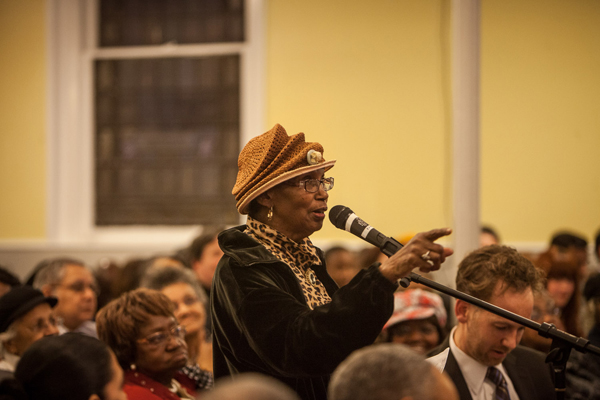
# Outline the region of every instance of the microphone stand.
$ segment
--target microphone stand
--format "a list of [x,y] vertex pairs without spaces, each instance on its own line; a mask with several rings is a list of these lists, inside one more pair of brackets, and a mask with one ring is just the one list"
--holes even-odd
[[524,326],[537,331],[540,336],[552,339],[551,349],[546,358],[546,362],[551,363],[555,373],[555,391],[557,396],[557,400],[563,400],[565,393],[565,381],[566,363],[573,348],[578,351],[583,353],[588,352],[600,356],[600,348],[591,344],[589,340],[569,334],[556,328],[554,324],[543,323],[541,324],[491,304],[467,294],[448,287],[426,278],[418,274],[411,272],[408,276],[400,280],[400,285],[406,288],[413,282],[419,283],[458,299],[474,305],[495,314]]

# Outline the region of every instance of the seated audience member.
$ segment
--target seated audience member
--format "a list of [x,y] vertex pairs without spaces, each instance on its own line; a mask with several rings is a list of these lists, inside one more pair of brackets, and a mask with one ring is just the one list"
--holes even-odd
[[33,283],[33,287],[40,290],[44,295],[57,297],[58,301],[55,311],[61,322],[58,327],[59,333],[74,332],[85,334],[97,338],[95,324],[93,320],[97,307],[97,298],[98,290],[93,274],[81,261],[68,258],[55,258],[42,262],[43,267],[36,271]]
[[15,377],[21,384],[27,395],[28,400],[63,400],[67,399],[88,400],[128,400],[122,388],[123,378],[123,372],[118,364],[114,355],[105,344],[94,338],[75,333],[68,333],[60,336],[45,338],[33,344],[24,354],[15,371]]
[[180,371],[187,364],[188,356],[185,340],[185,329],[179,325],[173,312],[174,306],[170,299],[158,291],[142,288],[123,294],[100,310],[97,316],[98,335],[114,352],[125,373],[125,381],[124,388],[129,400],[161,400],[193,399],[194,388],[190,386],[184,388],[176,378],[181,378],[184,383],[190,382]]
[[357,259],[353,252],[341,246],[336,246],[329,249],[325,254],[325,261],[328,273],[334,280],[340,288],[345,285],[360,271]]
[[458,396],[455,388],[448,376],[439,372],[420,355],[403,345],[387,343],[369,346],[354,352],[336,368],[331,378],[328,393],[329,400],[436,400],[456,400]]
[[218,263],[224,253],[219,246],[217,239],[217,235],[224,229],[220,228],[210,228],[194,240],[189,247],[190,261],[191,266],[198,280],[208,295],[210,295],[213,277]]
[[[484,310],[462,300],[456,299],[455,310],[458,323],[443,344],[429,354],[435,356],[429,359],[440,370],[446,371],[455,384],[461,399],[488,399],[498,395],[511,398],[548,400],[556,398],[550,367],[545,362],[545,354],[518,345],[524,330],[523,326]],[[504,246],[491,245],[475,250],[462,260],[458,267],[456,282],[458,290],[526,318],[531,318],[534,301],[533,292],[542,289],[542,272],[514,249]]]
[[490,245],[500,245],[500,238],[496,231],[492,227],[488,226],[482,226],[480,232],[479,246],[482,247]]
[[445,337],[444,327],[446,323],[447,315],[441,297],[435,293],[419,289],[410,289],[403,291],[399,291],[394,294],[394,311],[391,317],[384,327],[381,338],[385,341],[404,344],[410,347],[419,354],[425,354],[440,344]]
[[[567,363],[566,382],[566,392],[565,399],[570,400],[577,400],[600,399],[600,356],[590,353],[583,353],[573,350]],[[586,300],[590,302],[594,310],[594,319],[595,323],[588,335],[588,339],[594,346],[600,346],[600,273],[595,273],[590,276],[584,288],[584,296]]]
[[300,400],[297,394],[287,386],[274,378],[256,373],[244,373],[237,376],[233,379],[229,377],[218,379],[215,389],[202,397],[202,400]]
[[6,268],[0,265],[0,297],[4,295],[14,287],[19,286],[21,283],[19,279]]
[[52,308],[56,306],[58,300],[53,297],[46,297],[39,291],[29,286],[16,287],[0,298],[0,370],[12,372],[23,354],[33,343],[46,336],[58,335],[57,323]]
[[[534,305],[531,317],[531,319],[541,324],[545,322],[551,324],[555,325],[557,329],[564,330],[564,326],[560,318],[560,310],[556,305],[552,298],[545,289],[534,293]],[[546,353],[550,351],[551,344],[552,340],[539,335],[537,331],[526,327],[520,344],[527,347]]]
[[574,256],[576,264],[577,264],[580,281],[584,281],[587,277],[588,273],[587,266],[588,262],[587,253],[587,240],[579,235],[571,232],[562,231],[553,235],[550,245],[549,251],[554,259],[558,261],[564,261],[573,257]]
[[[223,255],[223,252],[219,246],[217,238],[218,234],[225,228],[222,227],[213,227],[206,229],[203,233],[193,240],[189,247],[190,265],[195,274],[197,279],[209,298],[211,291],[213,278],[219,261]],[[212,328],[211,307],[206,308],[207,313],[206,324],[207,340],[212,342]]]
[[581,336],[580,320],[579,316],[580,308],[579,278],[577,262],[572,258],[555,259],[549,251],[540,255],[536,263],[546,274],[546,289],[560,311],[560,317],[565,331],[577,336]]
[[212,344],[206,341],[205,319],[208,302],[207,296],[196,279],[192,271],[171,266],[159,268],[152,268],[148,270],[141,283],[142,287],[158,290],[169,298],[174,304],[174,313],[179,324],[185,328],[186,332],[185,339],[188,349],[188,363],[182,371],[186,375],[194,381],[196,389],[202,390],[211,388],[213,384],[212,365]]
[[594,253],[596,257],[596,261],[598,262],[598,267],[597,269],[600,273],[600,230],[599,230],[596,235],[595,238],[595,242]]

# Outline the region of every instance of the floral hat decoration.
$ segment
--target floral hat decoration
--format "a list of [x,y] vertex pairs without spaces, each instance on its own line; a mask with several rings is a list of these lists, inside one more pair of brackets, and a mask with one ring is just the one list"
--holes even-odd
[[289,136],[281,125],[276,124],[273,128],[261,135],[250,140],[242,150],[238,159],[238,174],[232,193],[237,201],[236,206],[240,214],[247,214],[251,201],[263,193],[283,182],[298,176],[320,169],[327,171],[335,164],[336,160],[324,161],[322,145],[316,142],[305,142],[304,132]]

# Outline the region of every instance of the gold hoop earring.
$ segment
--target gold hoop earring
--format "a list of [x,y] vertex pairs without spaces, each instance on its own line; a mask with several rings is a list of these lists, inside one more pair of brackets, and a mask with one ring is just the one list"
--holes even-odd
[[273,207],[272,205],[268,212],[267,217],[268,220],[270,221],[272,219],[273,215]]

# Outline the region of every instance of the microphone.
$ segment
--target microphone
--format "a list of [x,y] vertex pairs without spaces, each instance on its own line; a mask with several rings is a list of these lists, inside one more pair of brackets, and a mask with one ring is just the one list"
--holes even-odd
[[336,204],[331,210],[329,214],[329,218],[333,225],[340,229],[347,231],[357,236],[380,249],[384,254],[390,257],[403,247],[401,243],[390,237],[385,236],[357,216],[350,208]]

